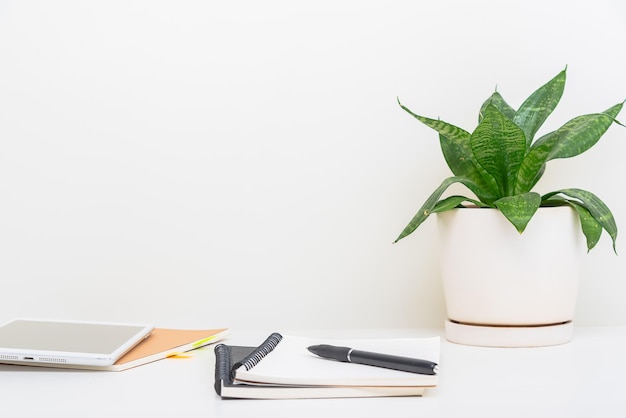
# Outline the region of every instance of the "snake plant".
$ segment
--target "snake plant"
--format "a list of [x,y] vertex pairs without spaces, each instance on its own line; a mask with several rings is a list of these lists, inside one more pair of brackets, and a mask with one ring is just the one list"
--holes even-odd
[[[605,111],[575,117],[556,130],[534,139],[539,129],[558,104],[562,96],[566,78],[566,69],[557,75],[530,95],[516,112],[496,90],[481,106],[478,124],[472,133],[444,121],[417,115],[397,100],[402,109],[427,126],[438,132],[441,147],[445,160],[454,175],[444,180],[430,196],[395,241],[396,242],[415,231],[432,213],[439,213],[469,204],[481,207],[497,208],[521,234],[539,207],[569,205],[578,213],[589,251],[595,246],[604,230],[610,235],[615,250],[617,226],[612,213],[604,202],[591,192],[575,188],[562,189],[542,195],[532,190],[545,172],[548,161],[559,158],[569,158],[579,155],[592,147],[615,121],[625,102],[619,103]],[[476,199],[457,195],[441,199],[445,191],[454,183],[460,183],[475,195]]]

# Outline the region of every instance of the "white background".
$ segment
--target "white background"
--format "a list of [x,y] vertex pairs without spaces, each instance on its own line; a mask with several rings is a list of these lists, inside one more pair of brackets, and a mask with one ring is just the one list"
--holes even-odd
[[[579,114],[602,111],[626,98],[626,3],[620,0],[572,1],[275,1],[162,1],[144,0],[68,1],[0,0],[0,321],[26,316],[151,322],[161,326],[346,328],[440,326],[445,316],[437,262],[436,219],[429,219],[415,234],[397,244],[390,244],[432,191],[449,173],[439,150],[436,134],[399,109],[396,96],[417,113],[442,119],[473,131],[479,106],[497,88],[514,108],[533,91],[568,65],[568,80],[563,100],[541,132],[554,129]],[[626,230],[625,174],[626,128],[613,126],[596,147],[576,159],[551,162],[538,192],[574,186],[595,192],[610,206],[622,230]],[[618,239],[618,257],[613,254],[607,235],[586,258],[576,322],[589,325],[626,325],[626,243]]]

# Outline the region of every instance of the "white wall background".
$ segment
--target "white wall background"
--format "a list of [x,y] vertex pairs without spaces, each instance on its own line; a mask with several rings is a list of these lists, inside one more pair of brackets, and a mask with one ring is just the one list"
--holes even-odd
[[[561,104],[544,130],[555,128],[578,114],[601,111],[626,98],[626,3],[620,0],[558,1],[280,1],[0,0],[0,320],[26,316],[149,321],[161,326],[300,327],[392,327],[441,326],[445,314],[438,274],[436,224],[433,218],[406,241],[390,244],[421,204],[447,174],[434,132],[414,121],[397,106],[396,95],[414,110],[474,130],[478,108],[496,87],[515,108],[532,91],[568,65],[568,84]],[[626,230],[623,158],[626,153],[626,129],[614,125],[598,146],[579,158],[551,163],[539,191],[568,187],[586,188],[599,195],[611,206],[622,230]],[[577,318],[578,324],[626,324],[626,243],[618,241],[619,256],[613,255],[607,235],[586,259]]]

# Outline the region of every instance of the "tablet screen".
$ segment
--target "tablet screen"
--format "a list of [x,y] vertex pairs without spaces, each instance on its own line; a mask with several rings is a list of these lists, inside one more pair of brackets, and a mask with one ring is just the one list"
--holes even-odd
[[47,352],[57,355],[74,356],[83,354],[87,357],[100,356],[117,358],[148,335],[152,328],[152,326],[129,324],[52,321],[19,319],[8,323],[0,328],[0,352],[7,352],[22,353],[26,355],[30,352],[36,353]]

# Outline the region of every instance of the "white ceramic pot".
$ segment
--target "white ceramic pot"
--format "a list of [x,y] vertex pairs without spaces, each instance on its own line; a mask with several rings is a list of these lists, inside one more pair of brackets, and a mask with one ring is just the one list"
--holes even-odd
[[506,346],[549,345],[565,342],[571,338],[571,325],[576,305],[581,259],[586,253],[584,239],[576,212],[568,206],[560,207],[540,208],[531,220],[523,234],[519,234],[510,222],[497,210],[485,208],[461,208],[438,214],[438,223],[441,242],[441,271],[448,316],[447,336],[452,340],[464,339],[463,335],[455,337],[448,334],[459,328],[468,329],[478,328],[482,333],[489,331],[483,327],[490,327],[495,334],[524,332],[528,329],[545,332],[537,328],[545,327],[568,328],[563,335],[548,343],[543,343],[544,336],[535,341],[514,343],[506,340],[502,342],[484,340],[454,341],[468,344]]

